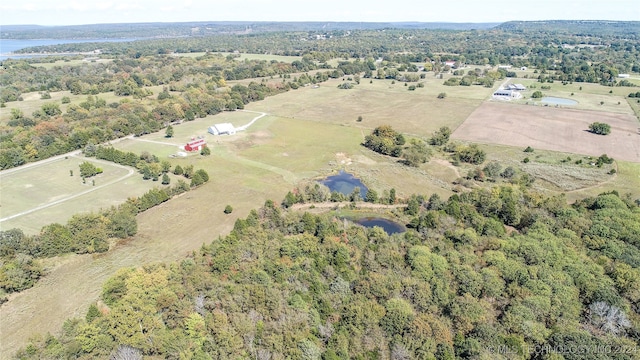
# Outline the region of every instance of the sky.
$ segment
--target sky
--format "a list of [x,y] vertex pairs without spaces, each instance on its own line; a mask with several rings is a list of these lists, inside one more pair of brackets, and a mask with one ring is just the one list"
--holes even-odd
[[317,1],[299,0],[11,0],[0,0],[0,25],[71,25],[109,23],[154,22],[229,21],[341,21],[364,22],[396,22],[405,21],[428,22],[503,22],[513,20],[631,20],[640,21],[640,0],[514,0],[411,0],[399,1],[353,0],[321,0]]

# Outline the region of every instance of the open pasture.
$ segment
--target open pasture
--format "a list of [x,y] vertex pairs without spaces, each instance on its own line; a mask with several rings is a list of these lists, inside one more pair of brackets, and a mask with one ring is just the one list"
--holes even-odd
[[[486,102],[473,112],[469,118],[451,135],[455,139],[516,146],[524,148],[528,146],[543,149],[596,156],[607,154],[612,158],[634,162],[640,162],[640,125],[634,115],[625,114],[575,110],[490,102]],[[604,136],[592,134],[588,130],[589,124],[596,121],[611,124],[611,134]]]
[[[134,169],[103,161],[76,156],[57,157],[52,161],[37,165],[14,169],[9,172],[4,172],[0,177],[2,183],[1,216],[1,228],[6,229],[18,227],[28,233],[37,233],[42,226],[55,222],[63,223],[75,213],[94,211],[124,202],[128,197],[141,195],[152,187],[160,185],[156,182],[144,181]],[[103,169],[103,173],[87,179],[84,184],[79,174],[79,164],[88,161]],[[71,177],[70,170],[74,171]]]
[[[423,81],[426,86],[409,92],[402,82],[392,84],[392,80],[361,79],[360,84],[349,90],[336,89],[344,81],[340,79],[333,79],[323,83],[318,87],[308,86],[248,105],[249,109],[265,112],[284,117],[329,123],[367,129],[362,131],[367,133],[378,125],[391,124],[398,131],[409,134],[426,137],[442,126],[448,126],[453,129],[460,125],[491,93],[492,89],[477,86],[467,87],[450,87],[442,85],[444,80],[426,77]],[[446,92],[448,96],[444,99],[436,98],[440,92]],[[357,122],[358,115],[363,117],[363,122]]]

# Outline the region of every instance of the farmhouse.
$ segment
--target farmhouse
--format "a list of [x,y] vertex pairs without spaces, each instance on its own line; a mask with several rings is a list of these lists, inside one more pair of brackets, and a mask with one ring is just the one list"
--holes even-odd
[[230,123],[219,123],[221,124],[216,124],[208,128],[208,132],[213,135],[232,135],[236,133],[236,130],[234,126]]
[[184,146],[184,150],[189,152],[196,151],[201,151],[206,145],[206,140],[203,138],[196,138],[198,139],[193,139]]

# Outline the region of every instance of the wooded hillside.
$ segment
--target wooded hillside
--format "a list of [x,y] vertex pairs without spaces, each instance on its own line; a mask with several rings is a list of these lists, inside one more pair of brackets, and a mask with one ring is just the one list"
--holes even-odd
[[237,221],[232,233],[211,243],[181,262],[121,270],[103,286],[102,301],[91,307],[85,318],[68,320],[60,337],[47,336],[36,340],[19,354],[19,358],[97,358],[150,355],[166,358],[213,359],[389,359],[516,358],[614,359],[638,359],[640,280],[640,207],[629,200],[611,192],[567,206],[564,197],[544,198],[509,185],[450,197],[446,202],[433,195],[412,211],[411,231],[390,237],[379,228],[369,229],[347,224],[333,216],[284,211],[269,201],[260,209]]

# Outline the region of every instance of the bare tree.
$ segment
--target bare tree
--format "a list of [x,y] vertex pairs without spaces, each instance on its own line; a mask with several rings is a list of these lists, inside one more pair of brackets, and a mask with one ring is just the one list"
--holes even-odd
[[318,332],[325,344],[328,342],[332,335],[334,331],[334,329],[332,325],[328,320],[325,325],[320,324],[318,327]]
[[618,307],[600,301],[593,303],[589,306],[589,319],[591,323],[601,330],[616,335],[626,332],[626,329],[630,327],[631,323],[625,313]]
[[196,312],[204,317],[206,315],[205,302],[205,295],[201,294],[197,295],[194,300],[195,304],[194,309]]
[[265,349],[259,349],[257,352],[256,360],[271,360],[272,356],[272,353],[269,351]]
[[119,345],[117,349],[114,350],[110,356],[110,360],[142,360],[142,354],[140,350],[131,346],[127,345]]
[[411,355],[409,351],[404,345],[400,343],[395,343],[391,352],[391,359],[394,360],[409,360],[411,359]]

